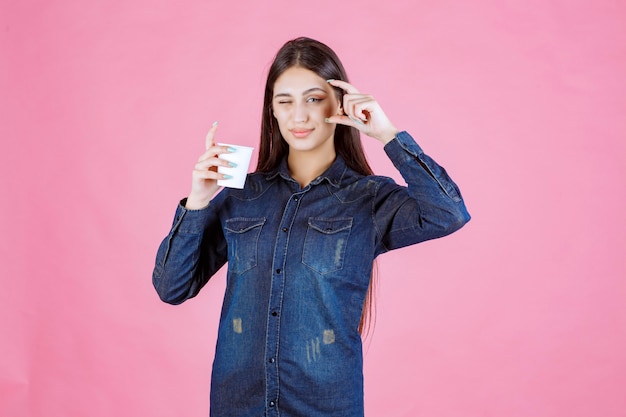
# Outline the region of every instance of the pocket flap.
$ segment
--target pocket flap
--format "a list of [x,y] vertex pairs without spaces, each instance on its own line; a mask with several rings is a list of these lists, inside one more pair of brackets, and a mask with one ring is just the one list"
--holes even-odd
[[266,218],[235,218],[226,220],[225,228],[229,231],[235,233],[243,233],[248,231],[254,228],[261,226],[266,222]]
[[330,219],[322,218],[309,218],[308,223],[310,227],[322,233],[329,234],[333,234],[351,228],[353,220],[352,218],[334,218]]

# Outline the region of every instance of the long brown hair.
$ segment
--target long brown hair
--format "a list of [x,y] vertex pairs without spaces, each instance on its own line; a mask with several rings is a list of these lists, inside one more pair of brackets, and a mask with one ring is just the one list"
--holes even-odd
[[[321,42],[305,37],[299,37],[285,43],[278,52],[269,70],[265,88],[258,161],[256,172],[269,172],[277,168],[280,163],[289,153],[289,147],[281,134],[276,120],[273,115],[272,104],[275,82],[287,69],[296,66],[312,71],[325,80],[332,79],[342,80],[348,82],[347,74],[340,60],[333,50]],[[336,153],[341,156],[348,166],[353,170],[363,175],[374,174],[365,156],[358,130],[348,126],[337,124],[334,136],[334,144]],[[364,331],[370,329],[374,311],[373,301],[374,281],[374,271],[370,281],[359,326],[359,331],[362,336]],[[335,93],[339,102],[343,101],[343,90],[335,87]]]

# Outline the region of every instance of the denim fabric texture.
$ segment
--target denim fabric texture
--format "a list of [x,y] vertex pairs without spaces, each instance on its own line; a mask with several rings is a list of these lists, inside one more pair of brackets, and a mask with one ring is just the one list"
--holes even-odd
[[458,189],[441,166],[427,156],[408,133],[402,132],[383,148],[409,187],[397,185],[391,178],[356,174],[339,156],[325,173],[303,188],[291,178],[285,160],[275,172],[249,174],[244,189],[223,189],[205,209],[185,210],[183,200],[176,211],[172,229],[159,247],[153,275],[153,285],[163,301],[176,305],[196,295],[214,273],[228,261],[227,283],[222,309],[211,382],[210,408],[213,417],[238,416],[363,416],[362,347],[358,327],[375,257],[385,252],[449,234],[462,227],[470,218]]

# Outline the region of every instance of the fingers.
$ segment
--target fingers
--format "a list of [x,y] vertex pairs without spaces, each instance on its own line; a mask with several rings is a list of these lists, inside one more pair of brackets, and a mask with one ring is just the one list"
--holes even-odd
[[[358,128],[358,124],[364,124],[368,122],[369,115],[376,103],[374,99],[371,95],[361,94],[357,88],[347,82],[339,80],[328,80],[328,83],[334,86],[342,89],[346,92],[343,97],[342,107],[344,112],[355,124],[349,124]],[[347,120],[345,119],[338,119],[338,123],[346,124]]]
[[214,142],[214,136],[218,126],[218,122],[216,120],[212,125],[212,126],[208,132],[205,139],[205,149],[208,149],[207,150],[213,146]]
[[345,92],[342,103],[342,108],[344,115],[334,115],[326,119],[327,123],[341,124],[352,127],[367,135],[377,139],[382,142],[386,143],[393,139],[398,131],[385,114],[377,100],[372,95],[360,93],[354,86],[344,81],[336,80],[328,80],[329,84],[335,87],[343,89]]
[[345,114],[358,123],[367,123],[370,118],[371,113],[374,111],[377,104],[373,97],[369,95],[354,95],[348,94],[344,96],[343,106]]
[[[207,151],[207,153],[203,154],[197,162],[194,169],[199,170],[217,170],[217,167],[232,167],[232,163],[218,157],[215,153]],[[224,151],[220,153],[225,153]]]
[[327,80],[328,83],[336,87],[343,89],[346,93],[351,94],[359,94],[359,93],[358,89],[349,83],[344,81],[331,79],[332,80]]
[[224,179],[227,177],[223,174],[218,172],[218,167],[234,167],[236,164],[219,157],[219,155],[232,152],[228,146],[214,145],[201,155],[194,167],[194,172],[198,178],[207,179]]
[[[219,156],[219,155],[234,152],[230,147],[221,145],[214,145],[209,148],[198,158],[198,162],[204,161]],[[225,162],[228,167],[228,161],[220,159],[220,160]],[[221,163],[217,165],[222,165]]]
[[207,179],[223,179],[224,175],[217,172],[217,167],[221,166],[226,167],[233,167],[233,163],[220,158],[219,155],[232,152],[232,149],[227,146],[215,145],[215,134],[219,123],[216,120],[212,125],[207,134],[205,140],[206,151],[200,156],[194,168],[194,173],[198,178]]
[[215,145],[215,134],[217,130],[217,122],[214,122],[208,132],[205,139],[205,151],[199,158],[196,163],[192,172],[192,179],[191,190],[185,206],[190,209],[199,209],[206,206],[219,189],[218,180],[226,179],[230,176],[218,172],[218,167],[232,167],[233,164],[219,157],[221,154],[233,152],[228,146]]
[[344,125],[356,128],[362,130],[365,125],[366,124],[362,121],[352,117],[343,115],[337,115],[326,118],[325,122],[327,123]]
[[360,94],[344,94],[342,107],[345,118],[339,118],[335,116],[329,120],[336,120],[337,123],[346,124],[355,127],[360,130],[371,121],[373,113],[375,113],[379,103],[370,95]]

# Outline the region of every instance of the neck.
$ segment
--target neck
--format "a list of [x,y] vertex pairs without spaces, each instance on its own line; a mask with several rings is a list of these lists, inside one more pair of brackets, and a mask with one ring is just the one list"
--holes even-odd
[[326,152],[296,151],[290,150],[288,161],[289,170],[292,178],[298,182],[302,188],[306,187],[309,183],[318,177],[330,167],[336,158],[336,154],[333,148],[332,152]]

